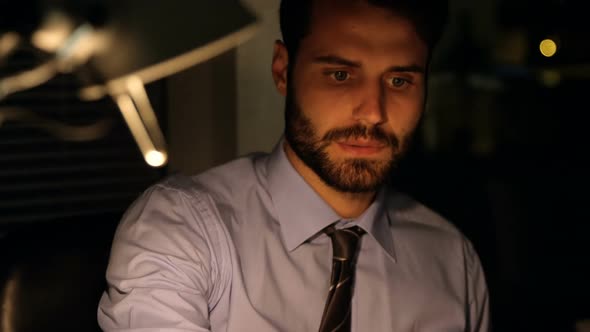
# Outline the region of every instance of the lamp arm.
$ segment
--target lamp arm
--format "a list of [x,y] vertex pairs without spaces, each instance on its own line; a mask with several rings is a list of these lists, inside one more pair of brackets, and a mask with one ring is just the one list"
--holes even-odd
[[112,96],[119,108],[123,117],[147,163],[151,166],[158,167],[165,165],[168,159],[166,143],[144,86],[140,79],[136,77],[130,77],[127,82],[127,93],[124,93]]
[[50,60],[34,68],[11,76],[5,77],[0,79],[0,101],[4,99],[8,96],[15,93],[36,87],[45,83],[58,74],[58,66],[56,60]]
[[62,140],[80,142],[90,141],[102,138],[106,136],[114,126],[114,120],[111,118],[103,118],[90,125],[71,125],[67,124],[40,116],[33,112],[24,108],[10,107],[0,107],[0,127],[4,122],[11,121],[16,121],[25,123],[30,127],[41,129]]

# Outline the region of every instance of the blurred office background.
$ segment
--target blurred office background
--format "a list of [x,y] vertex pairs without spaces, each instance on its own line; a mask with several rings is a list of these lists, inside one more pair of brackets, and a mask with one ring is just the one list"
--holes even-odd
[[[452,0],[451,21],[433,62],[427,110],[411,151],[394,174],[396,187],[414,196],[455,223],[473,241],[486,270],[492,301],[494,331],[586,331],[590,313],[589,231],[585,126],[590,84],[590,54],[588,17],[583,1],[561,0]],[[61,330],[66,331],[96,331],[96,306],[104,287],[104,274],[113,232],[124,211],[146,187],[165,176],[174,172],[196,173],[249,152],[271,150],[283,130],[283,101],[275,90],[270,73],[273,40],[280,38],[278,23],[278,0],[242,0],[242,4],[258,17],[258,30],[255,36],[239,46],[193,67],[145,85],[167,142],[169,163],[158,168],[148,166],[114,101],[107,97],[90,102],[78,99],[79,78],[68,74],[58,75],[45,84],[0,99],[0,332]],[[10,57],[0,58],[0,79],[35,65],[39,57],[29,49],[18,49]],[[17,6],[8,1],[0,7],[0,32],[11,24],[23,30],[31,28],[9,14]],[[72,127],[91,126],[97,139],[63,139]]]

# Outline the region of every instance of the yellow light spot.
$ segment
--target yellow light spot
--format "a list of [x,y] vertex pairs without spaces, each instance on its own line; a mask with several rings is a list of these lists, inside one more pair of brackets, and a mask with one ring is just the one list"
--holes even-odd
[[554,40],[549,39],[546,39],[542,40],[539,46],[540,52],[546,57],[552,57],[557,51],[557,45]]
[[8,55],[11,52],[17,47],[20,41],[20,36],[14,32],[7,32],[3,34],[0,34],[0,57]]
[[159,151],[153,150],[147,152],[144,156],[145,160],[148,164],[149,165],[153,167],[158,167],[162,166],[166,163],[167,159],[167,155]]
[[543,70],[541,73],[541,79],[544,85],[551,88],[555,87],[560,83],[561,79],[561,74],[558,72],[554,70]]

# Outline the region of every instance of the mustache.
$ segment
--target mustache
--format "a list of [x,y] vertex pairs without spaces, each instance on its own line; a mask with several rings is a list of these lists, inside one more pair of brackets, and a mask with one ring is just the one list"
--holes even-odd
[[355,125],[355,126],[344,128],[337,128],[329,130],[322,138],[323,143],[343,139],[349,139],[349,138],[373,140],[395,148],[399,148],[399,138],[394,134],[388,134],[380,127],[375,126],[373,127],[368,127],[360,125]]

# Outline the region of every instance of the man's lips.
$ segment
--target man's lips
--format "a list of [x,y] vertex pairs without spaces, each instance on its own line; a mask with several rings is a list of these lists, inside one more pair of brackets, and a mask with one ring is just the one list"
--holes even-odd
[[375,141],[344,141],[342,142],[337,142],[338,146],[345,151],[351,153],[355,155],[370,155],[375,154],[379,152],[384,149],[387,145],[381,142]]

